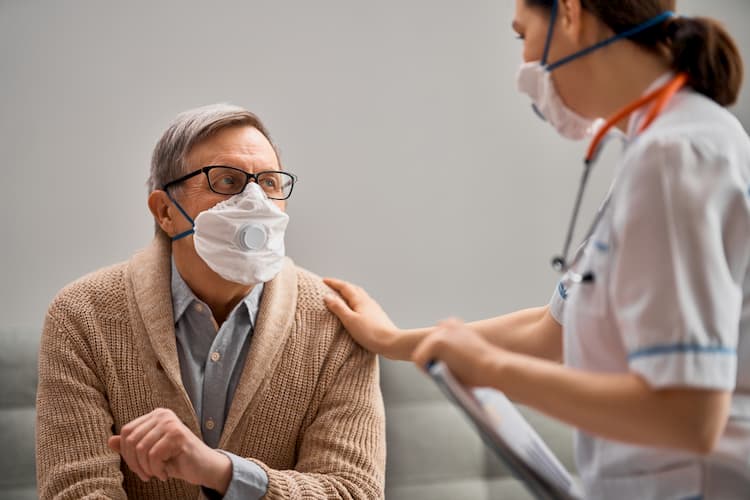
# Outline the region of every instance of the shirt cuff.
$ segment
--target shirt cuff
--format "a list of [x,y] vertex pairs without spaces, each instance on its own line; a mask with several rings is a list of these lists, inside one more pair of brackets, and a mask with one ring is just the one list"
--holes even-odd
[[[223,450],[217,450],[227,456],[232,463],[232,476],[228,487],[223,499],[228,500],[259,500],[266,494],[268,487],[268,477],[265,471],[258,465],[254,462],[243,458]],[[203,488],[204,493],[210,500],[223,498],[217,492]]]

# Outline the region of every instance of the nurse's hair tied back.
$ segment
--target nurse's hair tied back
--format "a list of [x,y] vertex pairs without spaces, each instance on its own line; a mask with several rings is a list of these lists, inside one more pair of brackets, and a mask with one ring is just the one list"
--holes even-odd
[[[629,37],[631,41],[649,50],[671,57],[671,65],[676,72],[684,72],[689,76],[688,84],[696,91],[707,96],[722,106],[729,106],[735,103],[741,89],[743,78],[743,61],[736,43],[724,27],[716,20],[704,17],[688,17],[676,16],[660,24]],[[580,0],[582,8],[595,16],[615,33],[622,33],[667,11],[675,11],[677,0]],[[551,9],[556,0],[525,0],[528,6]]]
[[672,66],[678,72],[688,73],[689,85],[695,90],[707,96],[723,106],[729,106],[735,103],[740,92],[743,78],[743,62],[736,43],[722,25],[710,18],[700,17],[691,18],[678,16],[668,21],[667,28],[668,45],[672,54]]

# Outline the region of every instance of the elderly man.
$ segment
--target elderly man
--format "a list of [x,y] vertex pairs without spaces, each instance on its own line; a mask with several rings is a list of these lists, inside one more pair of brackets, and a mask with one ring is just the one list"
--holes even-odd
[[357,346],[322,302],[327,290],[317,277],[295,266],[284,254],[285,206],[296,177],[281,169],[278,156],[262,123],[250,112],[233,106],[216,105],[181,113],[159,140],[153,155],[148,203],[158,229],[152,245],[125,263],[99,270],[67,286],[52,302],[46,317],[40,352],[37,409],[37,472],[40,498],[196,498],[200,496],[232,498],[382,498],[385,460],[384,419],[375,358]]

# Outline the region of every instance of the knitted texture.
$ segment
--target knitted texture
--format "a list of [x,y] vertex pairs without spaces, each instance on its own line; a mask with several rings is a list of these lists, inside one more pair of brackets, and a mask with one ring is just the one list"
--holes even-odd
[[[151,246],[125,263],[102,269],[65,287],[52,302],[46,317],[40,349],[36,449],[39,498],[118,498],[179,499],[200,498],[200,488],[178,480],[142,482],[106,444],[109,437],[137,417],[160,407],[171,409],[196,435],[201,436],[197,418],[181,381],[175,339],[170,290],[170,242],[158,235]],[[368,499],[383,498],[385,455],[384,415],[376,358],[356,345],[321,300],[328,290],[319,278],[295,266],[288,258],[280,274],[265,286],[252,343],[224,428],[219,448],[253,460],[268,473],[269,480],[267,499],[357,498]]]

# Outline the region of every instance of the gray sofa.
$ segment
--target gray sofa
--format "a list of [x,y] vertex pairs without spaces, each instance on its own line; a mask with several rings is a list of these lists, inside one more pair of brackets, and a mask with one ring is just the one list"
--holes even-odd
[[4,329],[0,334],[0,435],[0,497],[4,500],[28,500],[37,498],[36,490],[34,448],[35,398],[37,382],[37,354],[40,334],[38,330],[26,329]]
[[[381,381],[386,408],[388,452],[386,498],[390,500],[442,500],[526,499],[530,497],[519,482],[509,477],[507,471],[485,447],[463,415],[443,397],[435,385],[411,364],[381,360]],[[0,331],[0,451],[0,497],[4,500],[24,500],[36,498],[34,450],[34,413],[39,332],[30,328]],[[569,429],[524,408],[525,414],[566,466],[572,470],[572,437]]]
[[[442,500],[527,499],[532,498],[520,482],[510,476],[508,471],[485,446],[463,413],[445,398],[435,384],[412,364],[381,359],[381,382],[386,409],[387,425],[387,452],[386,499],[391,500]],[[574,466],[572,429],[527,408],[520,410],[571,473],[575,473]]]

